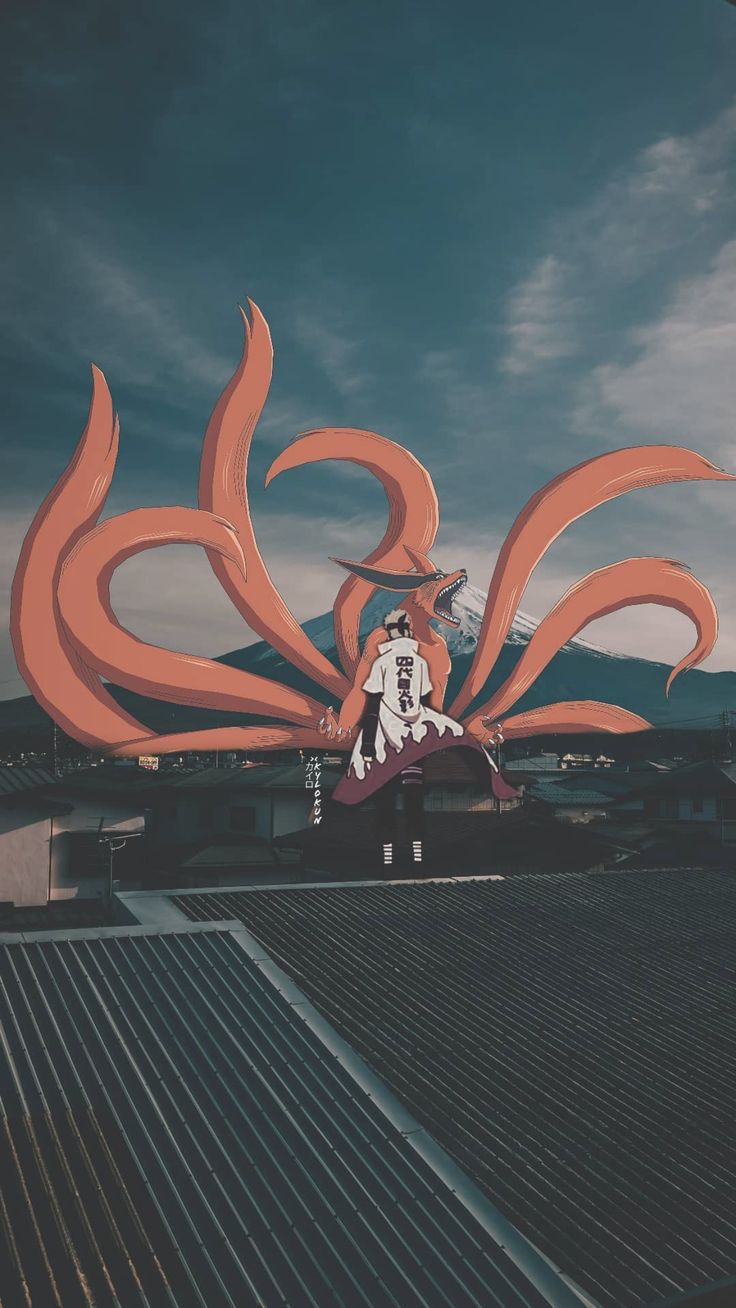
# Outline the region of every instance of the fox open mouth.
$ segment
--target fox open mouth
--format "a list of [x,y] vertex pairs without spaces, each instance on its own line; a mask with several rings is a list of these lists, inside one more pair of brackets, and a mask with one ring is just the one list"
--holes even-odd
[[466,585],[467,576],[461,576],[441,589],[435,601],[434,610],[435,616],[455,626],[460,625],[460,619],[453,614],[452,609],[453,601],[458,592]]

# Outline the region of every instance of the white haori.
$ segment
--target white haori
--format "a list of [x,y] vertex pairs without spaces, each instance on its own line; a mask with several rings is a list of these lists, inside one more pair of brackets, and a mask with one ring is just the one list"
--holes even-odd
[[[432,689],[427,661],[418,653],[418,641],[403,637],[381,644],[378,648],[378,655],[362,688],[366,692],[372,694],[381,693],[375,741],[375,762],[380,765],[386,761],[388,744],[398,753],[409,738],[418,743],[426,737],[428,724],[432,724],[441,737],[448,730],[455,737],[463,736],[463,727],[445,714],[439,713],[421,704],[421,698]],[[361,751],[363,733],[361,729],[352,752],[348,772],[353,772],[361,781],[366,776],[367,768]]]

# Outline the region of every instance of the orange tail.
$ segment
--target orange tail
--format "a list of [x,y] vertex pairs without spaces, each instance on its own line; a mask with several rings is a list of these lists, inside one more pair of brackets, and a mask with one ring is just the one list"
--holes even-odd
[[[431,549],[439,524],[439,511],[436,493],[429,473],[409,451],[376,433],[350,428],[325,428],[304,433],[287,447],[272,464],[266,479],[266,486],[284,470],[328,459],[348,460],[371,471],[383,485],[389,504],[389,518],[386,531],[379,545],[362,561],[369,565],[390,568],[406,567],[405,544],[421,551]],[[378,588],[370,582],[351,575],[342,584],[333,607],[336,646],[344,671],[352,678],[360,661],[359,628],[362,609]]]
[[589,622],[632,605],[652,603],[676,609],[691,619],[697,630],[696,644],[671,673],[666,686],[666,694],[679,673],[700,663],[711,653],[717,639],[718,623],[715,605],[709,591],[682,565],[667,559],[631,558],[592,573],[571,587],[540,624],[510,676],[485,704],[472,712],[472,723],[486,716],[499,718],[521,699],[562,646],[579,633]]
[[317,701],[269,679],[206,658],[167,650],[139,640],[119,624],[110,605],[109,588],[114,571],[122,562],[141,551],[171,543],[201,544],[228,560],[233,568],[244,570],[245,564],[238,540],[229,524],[202,510],[184,507],[157,507],[131,511],[105,521],[76,544],[63,564],[58,591],[59,608],[67,631],[80,657],[91,667],[120,686],[170,702],[281,717],[302,724],[315,724],[322,710]]
[[160,754],[202,750],[225,750],[254,752],[285,748],[292,748],[324,750],[329,747],[330,753],[352,750],[353,742],[328,741],[316,730],[295,726],[260,726],[216,728],[148,737],[138,740],[128,740],[108,752],[116,756],[135,756],[145,753]]
[[566,527],[594,508],[627,492],[645,487],[688,480],[733,480],[734,476],[717,468],[701,455],[676,446],[661,445],[636,447],[608,453],[582,463],[557,477],[531,498],[516,519],[500,552],[492,578],[477,648],[469,673],[450,711],[456,718],[482,689],[496,661],[534,568],[550,546]]
[[39,509],[24,540],[12,587],[10,628],[18,668],[34,698],[70,736],[89,746],[108,744],[137,735],[146,736],[147,728],[121,709],[101,683],[99,676],[86,665],[70,642],[58,610],[57,587],[64,558],[99,517],[112,480],[118,448],[118,423],[113,413],[112,399],[102,372],[93,366],[93,388],[87,424],[71,461]]
[[290,612],[268,574],[254,535],[246,483],[249,453],[254,431],[267,397],[271,379],[273,350],[268,325],[256,305],[248,301],[253,318],[252,327],[242,310],[246,338],[240,364],[215,406],[205,434],[200,467],[199,507],[226,518],[236,528],[246,561],[247,576],[231,561],[212,551],[207,553],[212,569],[236,608],[256,632],[293,664],[340,699],[351,689],[346,679],[319,651]]
[[616,706],[596,701],[566,701],[538,708],[505,719],[503,723],[503,734],[505,739],[516,739],[545,734],[574,734],[588,731],[620,734],[637,732],[651,729],[652,724],[635,714]]

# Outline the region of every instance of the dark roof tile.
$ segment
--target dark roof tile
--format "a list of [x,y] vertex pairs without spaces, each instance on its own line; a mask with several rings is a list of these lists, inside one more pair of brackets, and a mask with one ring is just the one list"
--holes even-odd
[[644,872],[245,892],[181,897],[177,902],[194,918],[239,917],[507,1217],[606,1308],[637,1308],[733,1273],[736,1262],[736,1218],[733,1210],[736,1029],[734,946],[736,876],[711,872]]
[[[0,1136],[0,1166],[6,1182],[0,1220],[0,1268],[3,1303],[89,1308],[91,1304],[225,1308],[480,1308],[542,1308],[548,1302],[390,1121],[239,945],[231,930],[148,933],[8,945],[0,951],[0,1012],[8,1056],[0,1059],[4,1128]],[[557,1304],[572,1302],[563,1284]]]

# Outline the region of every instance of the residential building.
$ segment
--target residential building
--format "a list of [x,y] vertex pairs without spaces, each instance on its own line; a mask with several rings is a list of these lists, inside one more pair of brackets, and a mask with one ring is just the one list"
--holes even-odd
[[651,822],[676,824],[680,831],[716,835],[723,844],[736,844],[736,764],[705,761],[678,768],[658,778],[647,790],[644,806],[645,817]]
[[29,908],[48,904],[54,879],[53,839],[55,827],[67,820],[71,808],[48,795],[48,787],[53,784],[54,777],[46,768],[38,766],[19,767],[5,766],[0,768],[0,902],[20,908]]

